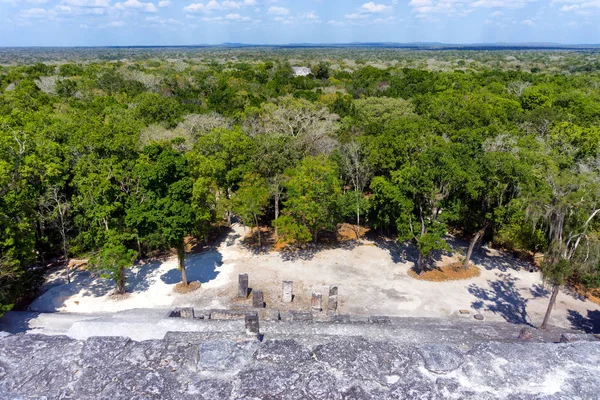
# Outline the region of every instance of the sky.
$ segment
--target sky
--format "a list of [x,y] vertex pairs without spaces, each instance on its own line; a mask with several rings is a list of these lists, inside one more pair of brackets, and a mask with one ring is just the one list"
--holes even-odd
[[531,43],[600,44],[600,0],[380,0],[376,1],[354,0],[0,0],[0,46],[46,46],[173,45],[216,44],[228,42],[252,44],[381,42],[436,42],[461,44],[478,43]]

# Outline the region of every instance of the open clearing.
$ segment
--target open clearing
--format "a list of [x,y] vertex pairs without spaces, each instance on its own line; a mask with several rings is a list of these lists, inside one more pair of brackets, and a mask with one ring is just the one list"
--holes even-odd
[[[543,287],[540,272],[531,272],[528,263],[494,250],[484,248],[473,256],[473,262],[481,271],[480,275],[466,280],[441,282],[416,280],[407,274],[413,263],[408,260],[411,250],[391,241],[364,241],[360,244],[347,242],[339,248],[291,253],[275,252],[256,254],[240,242],[250,231],[239,225],[235,226],[212,251],[187,256],[188,279],[202,281],[202,288],[187,294],[176,294],[173,289],[180,280],[175,258],[162,262],[149,263],[130,272],[127,286],[128,294],[123,298],[110,297],[113,286],[110,281],[90,276],[88,272],[78,272],[72,283],[66,285],[62,278],[63,271],[58,271],[49,277],[42,295],[31,304],[30,309],[37,312],[104,313],[140,308],[162,308],[192,306],[197,309],[242,308],[251,306],[251,296],[244,300],[236,299],[238,274],[246,272],[249,276],[249,287],[263,291],[267,308],[309,310],[312,291],[321,292],[325,301],[329,285],[339,285],[339,313],[344,314],[377,315],[416,317],[458,318],[459,310],[470,310],[470,316],[480,312],[487,320],[540,325],[548,302],[549,291]],[[560,327],[597,331],[600,327],[600,307],[578,295],[561,291],[550,323]],[[281,285],[284,280],[294,281],[294,301],[290,304],[281,303]],[[440,262],[447,264],[455,260],[444,256]]]

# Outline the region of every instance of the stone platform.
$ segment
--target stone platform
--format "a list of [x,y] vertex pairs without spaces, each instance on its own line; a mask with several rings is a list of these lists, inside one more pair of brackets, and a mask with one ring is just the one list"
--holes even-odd
[[308,334],[301,342],[293,339],[265,339],[261,341],[251,338],[222,336],[209,338],[193,332],[167,333],[163,339],[138,342],[123,337],[94,337],[81,341],[65,337],[28,334],[9,335],[0,339],[0,399],[92,399],[96,400],[145,399],[476,399],[542,399],[547,400],[570,399],[597,399],[600,391],[600,343],[585,340],[572,343],[526,343],[491,341],[467,347],[451,344],[410,345],[391,340],[374,340],[356,336],[315,338],[314,343]]
[[[80,319],[70,314],[60,323],[60,315],[46,316],[55,326],[54,335],[22,334],[0,334],[0,399],[178,399],[519,399],[597,399],[600,392],[600,344],[595,336],[556,329],[541,331],[526,326],[530,333],[525,341],[518,338],[524,326],[476,321],[352,316],[338,316],[327,321],[299,321],[289,318],[260,321],[261,336],[248,335],[241,318],[250,313],[182,309],[163,312],[143,310]],[[132,336],[140,336],[155,324],[161,328],[150,333],[160,338],[139,341],[131,340]],[[129,337],[117,336],[117,332],[130,333]],[[72,337],[60,335],[61,328]]]

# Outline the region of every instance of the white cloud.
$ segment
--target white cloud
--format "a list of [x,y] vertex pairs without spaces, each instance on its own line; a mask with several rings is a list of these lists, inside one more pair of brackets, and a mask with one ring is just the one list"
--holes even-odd
[[244,22],[252,20],[251,19],[251,18],[235,13],[226,14],[224,18],[227,19],[225,20]]
[[138,0],[128,0],[124,2],[119,2],[115,4],[115,8],[119,10],[139,11],[144,12],[155,12],[159,9],[151,2],[145,3]]
[[63,0],[62,2],[66,4],[67,4],[80,7],[109,7],[110,5],[111,0]]
[[392,7],[381,4],[377,4],[373,2],[363,4],[359,9],[361,11],[367,13],[379,13],[388,12],[392,10]]
[[184,7],[184,11],[190,13],[194,13],[207,11],[203,3],[194,3]]
[[158,6],[162,8],[164,7],[168,7],[171,3],[171,1],[169,0],[161,0],[160,2],[159,0]]
[[288,15],[289,13],[289,9],[283,7],[279,7],[273,6],[268,9],[268,14],[275,15]]

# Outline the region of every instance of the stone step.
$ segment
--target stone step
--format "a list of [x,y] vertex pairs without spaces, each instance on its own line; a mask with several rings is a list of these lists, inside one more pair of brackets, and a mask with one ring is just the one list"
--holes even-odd
[[[313,319],[311,313],[300,313],[304,318],[290,318],[284,315],[284,320],[268,319],[258,320],[261,336],[268,339],[294,339],[298,341],[312,341],[328,340],[334,337],[364,337],[373,340],[386,340],[409,344],[451,344],[468,346],[483,342],[517,342],[524,328],[528,330],[523,337],[529,337],[526,342],[559,342],[563,334],[577,335],[572,331],[551,327],[544,331],[521,325],[495,322],[466,320],[462,318],[437,319],[431,318],[409,318],[353,315],[345,316],[336,316],[327,320]],[[13,333],[25,332],[67,336],[78,339],[84,339],[95,336],[124,336],[136,340],[163,339],[169,332],[194,333],[200,338],[210,338],[227,337],[233,339],[247,338],[244,315],[257,315],[251,310],[234,311],[224,310],[195,311],[191,314],[190,309],[162,310],[140,309],[110,314],[85,314],[9,312],[0,322],[0,329]]]

